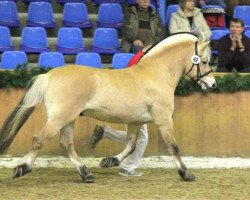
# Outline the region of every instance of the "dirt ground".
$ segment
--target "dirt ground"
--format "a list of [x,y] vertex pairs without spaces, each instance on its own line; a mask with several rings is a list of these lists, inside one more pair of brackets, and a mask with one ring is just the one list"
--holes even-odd
[[91,200],[95,199],[106,200],[135,199],[147,199],[182,200],[191,199],[214,200],[218,199],[223,200],[250,200],[250,169],[211,169],[191,170],[197,178],[195,182],[185,182],[181,180],[177,174],[177,170],[173,169],[140,169],[139,171],[145,174],[141,177],[123,177],[118,174],[118,168],[109,169],[93,168],[89,170],[95,175],[96,181],[91,184],[86,184],[82,182],[80,177],[74,169],[46,168],[34,168],[33,172],[21,178],[15,179],[11,179],[12,169],[2,168],[0,171],[0,200],[38,200],[42,199],[55,200]]

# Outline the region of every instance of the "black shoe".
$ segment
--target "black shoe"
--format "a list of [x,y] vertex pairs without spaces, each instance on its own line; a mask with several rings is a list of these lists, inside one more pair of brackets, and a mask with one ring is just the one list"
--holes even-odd
[[102,126],[96,125],[95,129],[94,130],[93,135],[91,137],[90,146],[91,148],[95,148],[95,145],[103,138],[104,128]]

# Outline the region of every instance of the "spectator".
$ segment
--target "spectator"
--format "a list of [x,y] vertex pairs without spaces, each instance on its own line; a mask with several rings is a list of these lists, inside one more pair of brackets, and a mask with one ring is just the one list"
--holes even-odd
[[203,32],[207,40],[209,40],[211,33],[210,29],[207,24],[200,9],[196,8],[195,7],[195,1],[193,0],[179,0],[180,8],[177,12],[172,14],[172,16],[170,20],[169,30],[171,34],[179,32],[193,32],[195,33],[201,31]]
[[225,72],[230,71],[234,68],[238,71],[241,72],[250,72],[250,39],[243,34],[244,28],[244,23],[241,19],[237,18],[233,18],[230,23],[230,27],[229,28],[231,33],[225,36],[218,40],[218,67],[217,71]]
[[227,6],[225,2],[223,1],[225,0],[197,0],[196,2],[196,6],[200,8],[203,6],[208,5],[217,5],[221,6],[225,11],[227,8]]
[[[143,125],[142,125],[139,131],[136,147],[133,153],[128,156],[123,162],[123,164],[119,174],[125,176],[140,176],[144,174],[140,173],[139,173],[135,171],[139,164],[140,159],[142,158],[146,147],[148,142],[148,138],[147,125],[145,124]],[[91,147],[94,148],[97,143],[103,138],[107,138],[115,141],[122,142],[126,142],[127,140],[127,132],[125,131],[121,131],[115,130],[110,127],[106,125],[102,127],[97,125],[91,138]],[[151,46],[147,46],[142,50],[137,53],[130,61],[128,65],[128,67],[130,67],[137,63],[143,55],[145,50]]]
[[136,53],[143,49],[143,47],[161,40],[165,37],[165,29],[158,14],[150,6],[150,0],[136,0],[137,4],[130,6],[124,10],[124,20],[123,24],[124,24],[122,31],[122,52],[129,52]]

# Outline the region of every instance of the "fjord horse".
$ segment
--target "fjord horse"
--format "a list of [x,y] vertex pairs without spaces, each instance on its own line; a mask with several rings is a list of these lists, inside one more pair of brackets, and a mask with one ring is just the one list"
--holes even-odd
[[204,52],[207,47],[209,42],[204,42],[202,34],[200,40],[194,35],[187,33],[180,33],[168,37],[151,48],[138,63],[134,67],[116,70],[101,69],[71,65],[53,69],[46,74],[39,75],[32,79],[27,87],[24,95],[19,104],[6,120],[3,125],[0,131],[0,153],[4,154],[14,139],[20,129],[37,105],[44,103],[46,108],[48,119],[43,129],[33,137],[32,149],[28,154],[23,157],[21,161],[14,169],[14,177],[20,177],[31,171],[37,156],[39,148],[40,150],[46,141],[60,132],[60,144],[67,152],[71,160],[75,165],[84,182],[93,182],[94,178],[85,165],[74,150],[73,141],[74,121],[80,114],[107,122],[124,124],[128,124],[128,135],[127,144],[124,150],[119,154],[115,156],[105,158],[100,162],[100,166],[105,167],[117,166],[135,149],[138,131],[142,124],[151,122],[155,123],[158,127],[171,155],[173,155],[179,174],[184,180],[189,181],[196,179],[187,169],[181,159],[176,141],[173,132],[173,122],[172,115],[174,111],[174,91],[182,75],[186,74],[193,79],[205,90],[215,87],[216,83],[214,78],[210,73],[211,71],[208,65],[208,58]]

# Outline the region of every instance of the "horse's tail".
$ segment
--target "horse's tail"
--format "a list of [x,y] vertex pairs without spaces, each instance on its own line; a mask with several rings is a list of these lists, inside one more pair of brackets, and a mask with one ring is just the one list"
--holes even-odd
[[43,74],[35,77],[29,82],[26,88],[25,94],[24,95],[17,106],[12,112],[6,120],[0,130],[0,155],[4,154],[7,150],[13,141],[19,130],[23,125],[34,110],[37,105],[43,102],[45,94],[46,91],[48,86],[49,80],[49,75],[47,74]]

